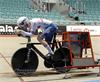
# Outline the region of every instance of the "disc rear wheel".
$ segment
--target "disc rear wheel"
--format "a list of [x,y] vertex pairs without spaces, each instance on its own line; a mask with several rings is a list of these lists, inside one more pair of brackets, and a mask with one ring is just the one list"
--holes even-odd
[[53,59],[55,62],[54,66],[57,71],[61,73],[67,72],[71,70],[70,69],[63,67],[66,66],[70,66],[71,64],[70,56],[70,52],[69,49],[65,48],[60,48],[56,50],[54,54]]

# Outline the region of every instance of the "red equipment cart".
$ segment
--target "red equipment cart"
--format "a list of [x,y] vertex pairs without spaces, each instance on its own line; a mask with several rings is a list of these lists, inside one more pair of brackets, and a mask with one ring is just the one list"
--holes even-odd
[[[70,66],[65,66],[66,69],[77,68],[86,68],[84,69],[91,67],[95,68],[93,67],[99,67],[99,71],[98,76],[100,76],[100,65],[98,62],[97,64],[94,58],[94,55],[91,41],[90,34],[89,32],[63,32],[62,39],[62,45],[67,48],[69,49],[70,53]],[[67,78],[68,77],[66,73],[64,78]]]

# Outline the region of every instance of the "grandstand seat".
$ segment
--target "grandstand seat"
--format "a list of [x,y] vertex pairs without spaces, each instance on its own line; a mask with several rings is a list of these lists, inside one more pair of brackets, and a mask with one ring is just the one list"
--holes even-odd
[[47,18],[55,21],[58,20],[56,21],[65,20],[65,17],[60,15],[59,13],[54,13],[56,12],[52,13],[54,12],[36,12],[32,7],[30,4],[29,0],[0,0],[0,18],[3,19],[13,20],[13,23],[11,20],[11,24],[14,23],[15,23],[16,19],[21,16],[26,16],[30,18],[36,17],[35,18],[37,17],[42,18]]
[[[80,21],[99,21],[100,19],[99,15],[100,13],[100,0],[81,0],[81,1],[85,6],[85,10],[86,14],[84,15],[85,14],[82,15],[78,14]],[[76,3],[77,0],[67,0],[67,2],[70,6],[75,8],[75,4],[73,3]],[[75,13],[71,14],[73,13],[70,14],[72,15]],[[76,8],[76,10],[77,10],[77,9]]]

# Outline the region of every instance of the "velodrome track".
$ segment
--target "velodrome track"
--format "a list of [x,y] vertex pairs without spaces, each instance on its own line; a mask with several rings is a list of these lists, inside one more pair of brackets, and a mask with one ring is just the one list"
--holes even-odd
[[[17,77],[15,73],[13,71],[11,67],[11,57],[12,57],[14,52],[18,49],[25,46],[19,43],[26,42],[28,41],[24,38],[14,36],[10,37],[6,36],[7,37],[0,36],[0,82],[74,82],[72,81],[77,82],[100,82],[100,77],[97,77],[98,69],[97,67],[93,69],[93,68],[86,69],[76,70],[72,70],[68,73],[69,77],[71,75],[72,77],[68,79],[64,79],[62,78],[66,75],[64,74],[59,74],[51,69],[48,69],[44,67],[43,62],[43,58],[42,60],[39,56],[39,65],[37,70],[35,74],[31,76],[23,77]],[[99,47],[100,41],[100,37],[91,37],[92,41],[92,45],[94,50],[95,58],[95,59],[100,58],[100,45]],[[39,48],[45,55],[47,52],[47,51],[43,46],[39,45],[36,47]],[[36,37],[34,37],[33,39],[32,37],[32,42],[37,42]],[[60,35],[58,38],[60,39]]]

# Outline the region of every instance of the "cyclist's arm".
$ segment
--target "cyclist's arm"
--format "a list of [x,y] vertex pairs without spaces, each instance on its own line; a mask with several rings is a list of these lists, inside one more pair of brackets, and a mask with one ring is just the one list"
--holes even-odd
[[33,33],[32,32],[28,32],[21,30],[17,29],[16,31],[15,29],[15,33],[19,36],[26,37],[32,37]]
[[25,37],[27,36],[32,37],[33,33],[31,32],[27,32],[22,30],[21,33],[22,36]]

